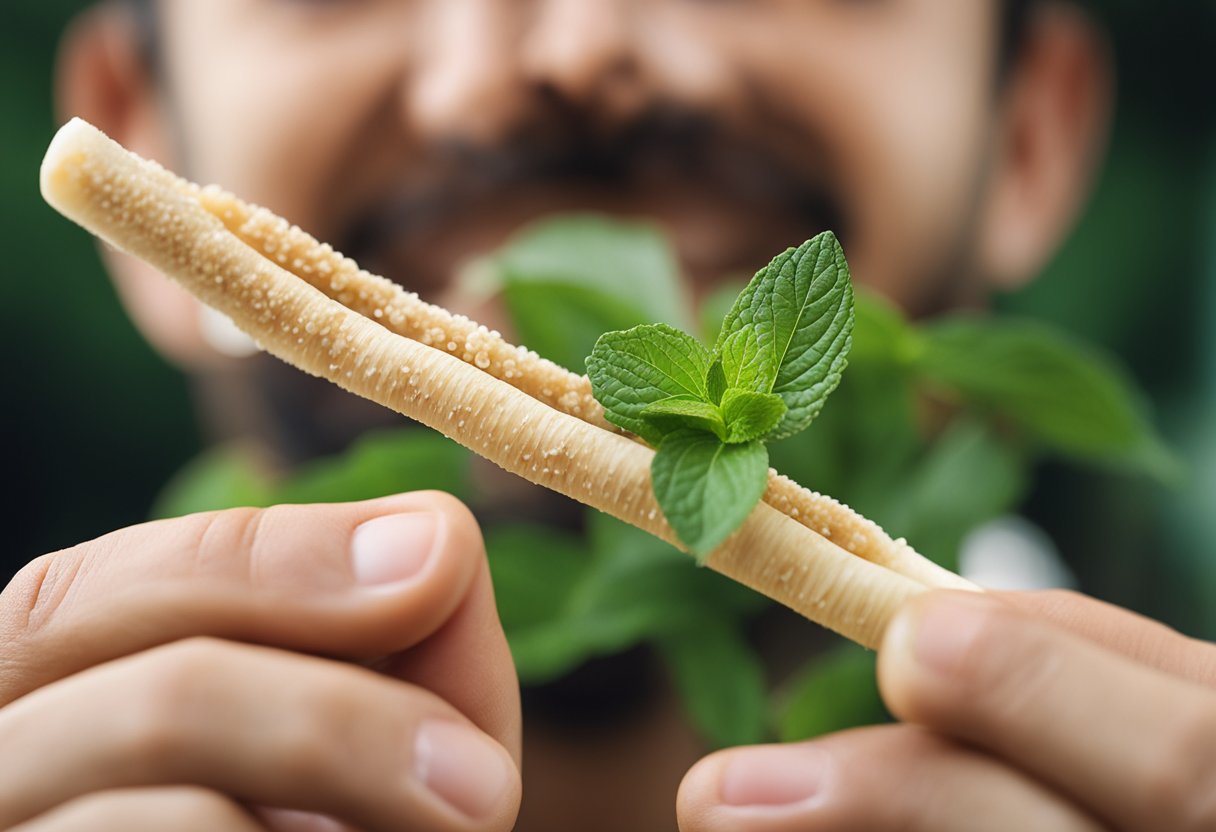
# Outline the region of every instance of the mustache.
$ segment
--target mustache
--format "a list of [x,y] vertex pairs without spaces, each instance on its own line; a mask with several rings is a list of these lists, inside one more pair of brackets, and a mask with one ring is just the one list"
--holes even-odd
[[547,119],[493,145],[444,140],[427,148],[407,179],[352,223],[343,238],[346,251],[358,261],[412,240],[478,206],[492,205],[496,198],[531,187],[573,185],[620,189],[647,182],[689,182],[709,187],[738,204],[741,213],[758,204],[774,209],[811,229],[833,228],[842,239],[847,236],[846,218],[824,159],[816,154],[809,141],[803,158],[794,160],[768,146],[755,135],[745,135],[715,116],[674,107],[653,107],[622,125],[606,128],[575,112],[558,110]]

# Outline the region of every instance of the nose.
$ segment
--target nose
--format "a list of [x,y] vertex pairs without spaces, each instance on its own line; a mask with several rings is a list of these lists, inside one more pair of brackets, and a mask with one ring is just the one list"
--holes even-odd
[[522,49],[522,71],[532,84],[548,88],[573,103],[613,103],[609,99],[620,94],[636,76],[638,69],[630,27],[631,0],[538,0],[537,13]]
[[416,63],[406,97],[406,114],[413,130],[425,138],[491,142],[510,133],[554,95],[576,106],[594,105],[599,119],[633,110],[640,99],[636,56],[629,29],[629,0],[436,0],[428,4],[417,31],[425,33],[418,45]]
[[414,70],[405,101],[406,117],[414,131],[426,138],[489,142],[508,130],[519,107],[521,94],[518,52],[518,34],[521,29],[520,3],[501,0],[436,0],[426,4],[417,31],[421,33]]

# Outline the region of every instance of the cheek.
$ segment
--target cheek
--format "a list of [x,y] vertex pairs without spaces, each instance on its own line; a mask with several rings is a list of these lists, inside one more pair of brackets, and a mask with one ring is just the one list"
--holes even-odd
[[954,261],[967,247],[968,213],[973,210],[991,123],[991,89],[982,39],[960,36],[948,42],[925,31],[922,36],[889,43],[887,52],[871,61],[854,134],[849,142],[849,169],[857,187],[853,213],[857,223],[858,264],[860,277],[907,308],[920,311],[940,290],[938,283],[964,277],[946,273],[962,265]]
[[860,131],[848,151],[853,192],[852,211],[858,277],[912,310],[921,307],[924,298],[937,292],[937,285],[922,285],[924,281],[956,278],[946,273],[964,245],[981,173],[984,124],[980,107],[963,108],[957,98],[944,94],[938,97],[923,92],[891,97],[884,109],[877,109],[869,130]]
[[790,121],[823,149],[824,176],[834,186],[850,223],[850,258],[856,277],[910,305],[933,288],[908,284],[912,276],[931,274],[955,251],[981,163],[990,114],[987,42],[974,34],[985,29],[978,9],[947,2],[939,6],[908,1],[866,14],[831,12],[815,4],[785,6],[783,17],[773,16],[767,25],[742,23],[721,35],[753,90],[768,101],[767,109]]
[[192,178],[220,184],[318,234],[330,232],[336,202],[343,200],[342,172],[367,127],[367,121],[398,89],[409,53],[408,22],[400,19],[408,4],[365,4],[369,11],[331,21],[302,21],[297,10],[289,21],[281,7],[231,0],[217,0],[212,4],[183,4],[183,13],[170,20],[170,84]]

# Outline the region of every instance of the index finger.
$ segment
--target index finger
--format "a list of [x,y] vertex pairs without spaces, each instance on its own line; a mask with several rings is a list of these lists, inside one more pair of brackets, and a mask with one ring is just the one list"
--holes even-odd
[[[481,535],[470,512],[454,498],[438,492],[420,492],[349,504],[240,509],[143,524],[40,558],[21,572],[0,596],[0,706],[53,681],[107,661],[181,639],[209,636],[346,659],[372,659],[420,647],[433,638],[422,673],[443,689],[440,694],[512,750],[518,749],[518,695],[513,666],[496,614]],[[460,684],[440,684],[448,673]]]

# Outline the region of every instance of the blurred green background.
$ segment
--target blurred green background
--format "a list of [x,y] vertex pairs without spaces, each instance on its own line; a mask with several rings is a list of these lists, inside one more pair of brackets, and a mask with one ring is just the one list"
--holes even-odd
[[[1059,542],[1085,591],[1153,614],[1193,633],[1216,636],[1216,380],[1216,4],[1197,0],[1162,0],[1152,3],[1107,1],[1094,4],[1112,30],[1120,76],[1116,129],[1100,185],[1080,228],[1042,278],[1026,291],[998,300],[1004,308],[1052,321],[1114,350],[1150,394],[1164,432],[1191,465],[1190,479],[1175,492],[1145,482],[1051,467],[1044,469],[1026,511]],[[124,317],[88,237],[46,208],[37,193],[37,164],[55,125],[50,105],[55,41],[70,15],[86,4],[69,0],[8,0],[0,11],[4,117],[0,121],[0,226],[7,266],[0,309],[7,366],[3,418],[8,483],[4,513],[15,536],[2,550],[5,577],[34,556],[145,518],[157,489],[203,446],[186,381],[151,352]]]

